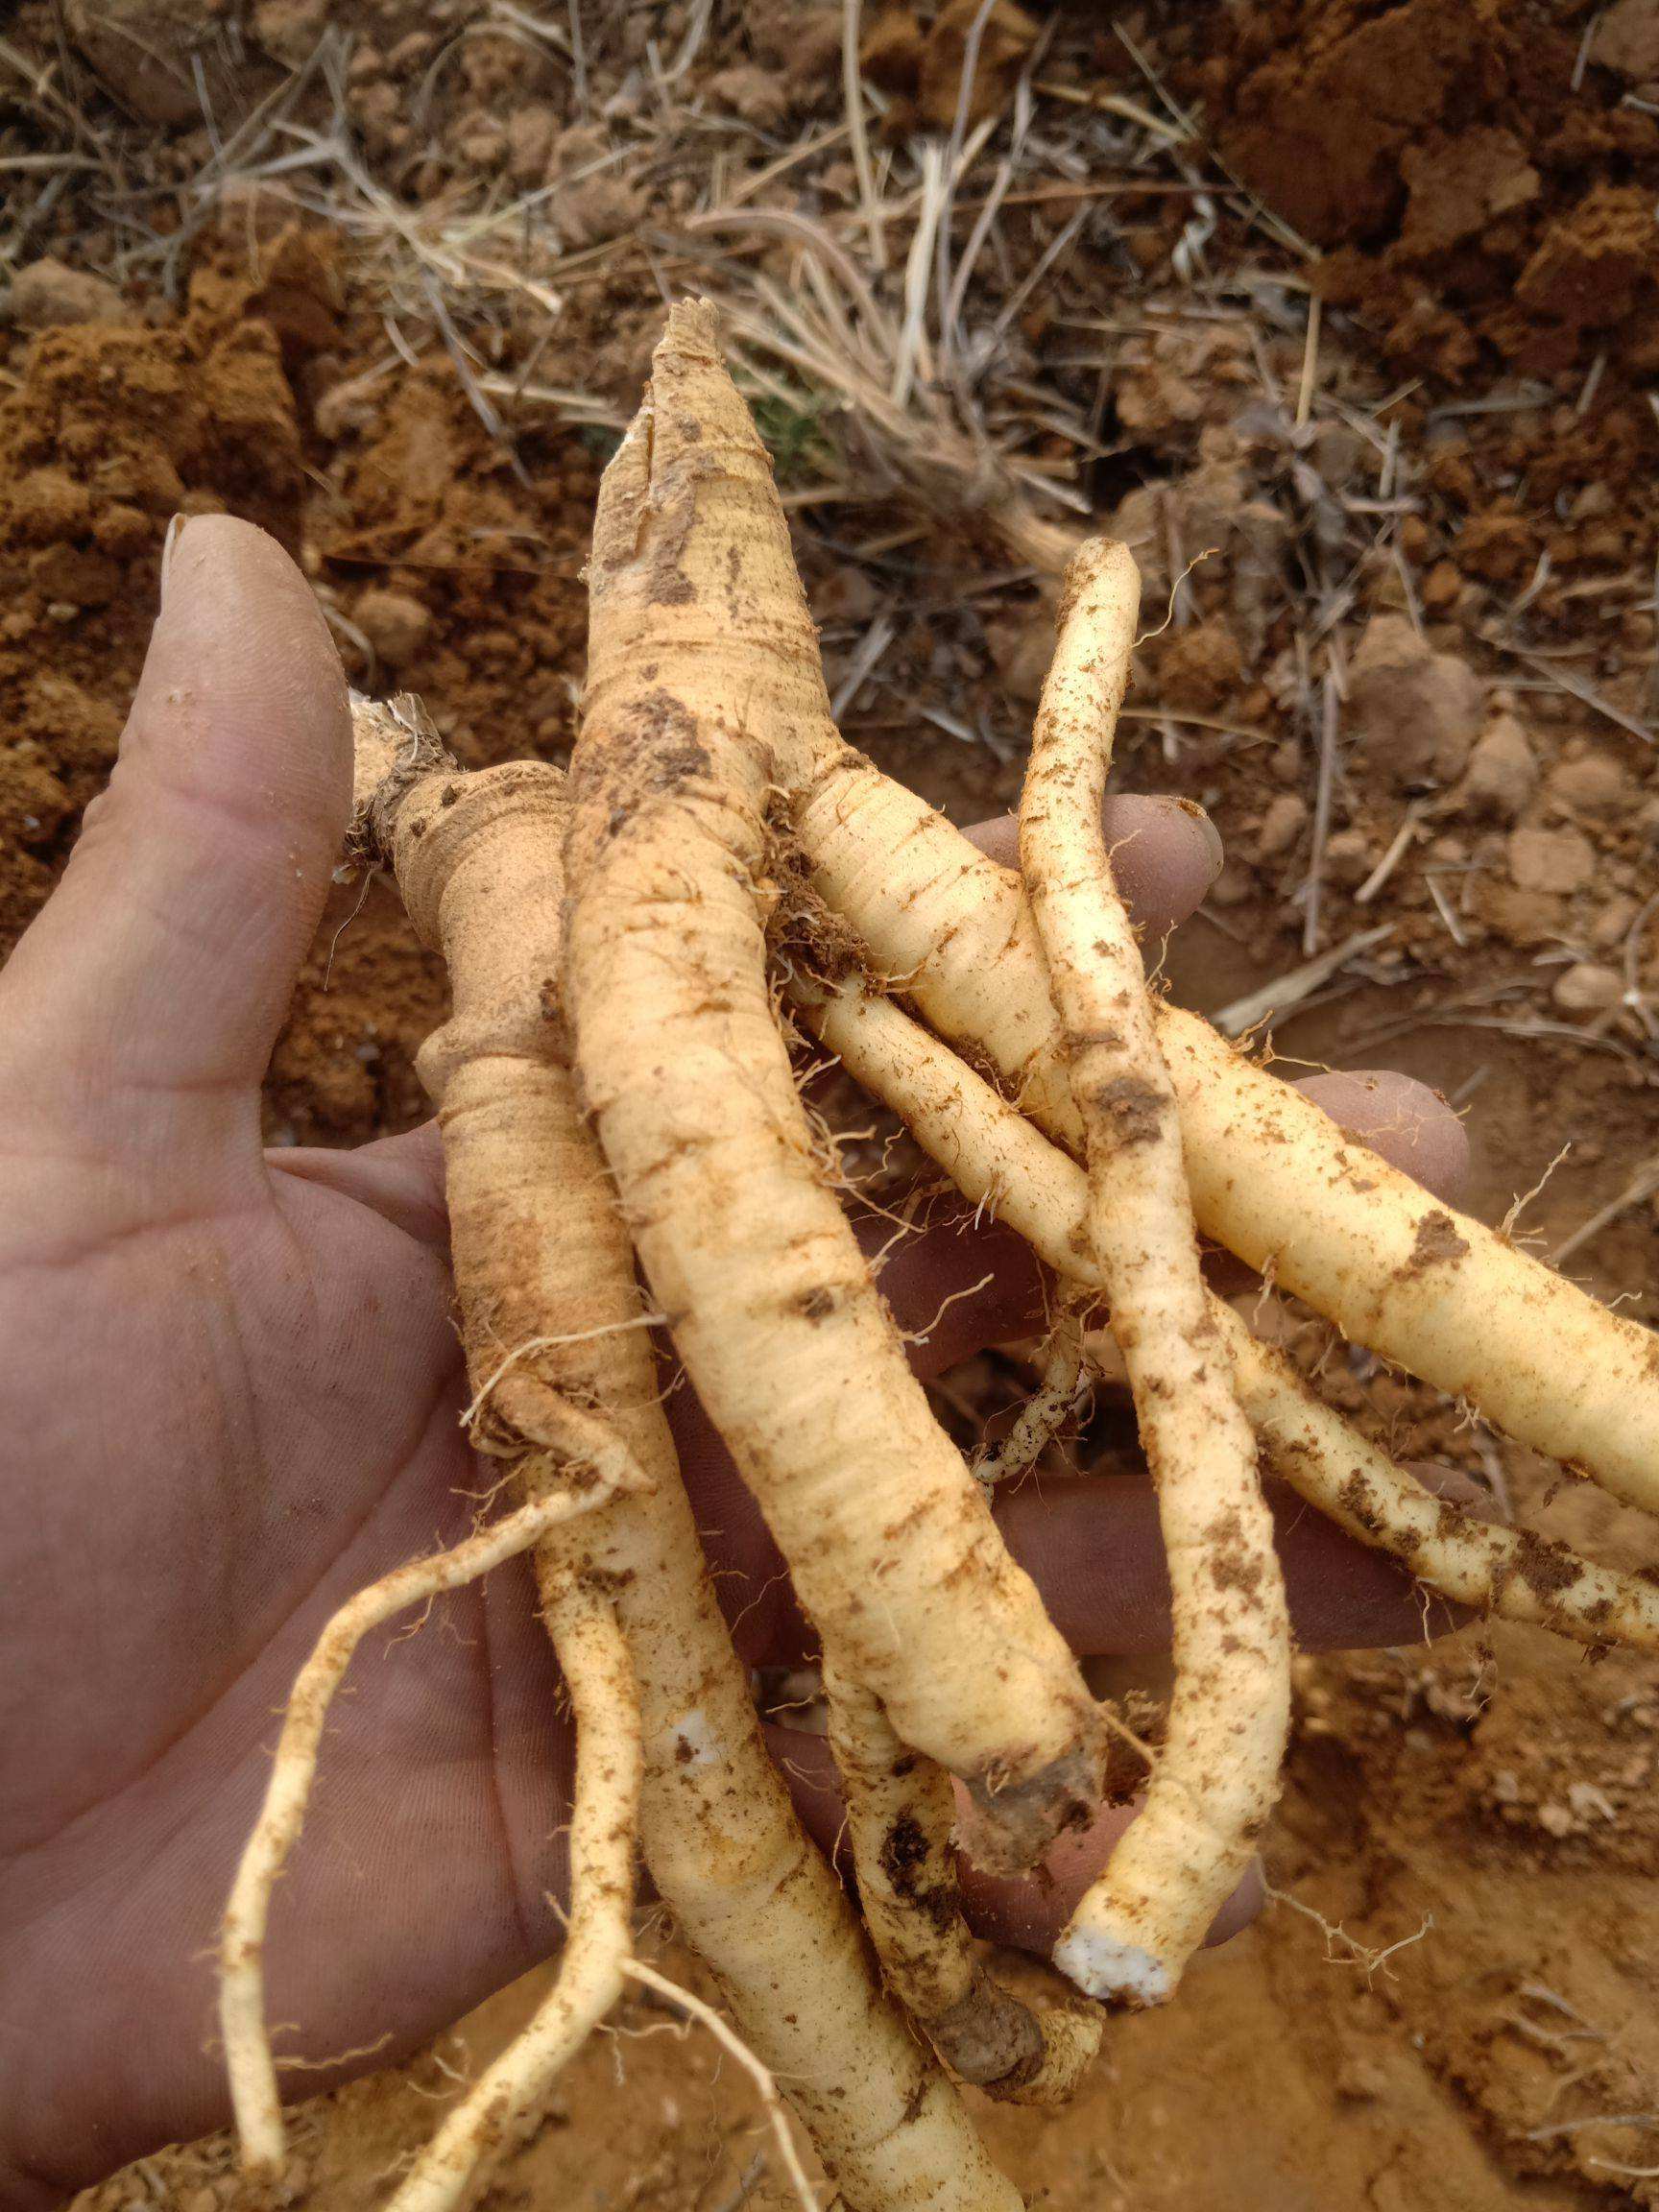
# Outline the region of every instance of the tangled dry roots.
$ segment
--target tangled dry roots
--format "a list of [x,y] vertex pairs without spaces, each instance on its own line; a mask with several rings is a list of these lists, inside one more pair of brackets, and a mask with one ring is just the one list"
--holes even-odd
[[[452,2111],[392,2200],[397,2212],[447,2212],[538,2113],[555,2073],[643,1968],[631,1955],[637,1857],[726,1995],[746,2066],[786,2095],[849,2212],[1017,2212],[1020,2196],[988,2163],[951,2078],[1031,2103],[1063,2099],[1098,2048],[1104,2012],[1072,1994],[1034,2011],[994,1982],[963,1921],[954,1870],[961,1784],[975,1855],[1005,1870],[1031,1866],[1059,1829],[1089,1816],[1105,1781],[1106,1728],[1034,1588],[1003,1550],[981,1485],[933,1421],[812,1141],[789,1053],[797,1025],[898,1114],[968,1198],[1015,1226],[1060,1278],[1071,1319],[1027,1429],[1037,1437],[1077,1389],[1083,1308],[1104,1300],[1129,1375],[1172,1558],[1177,1671],[1169,1732],[1144,1811],[1065,1932],[1055,1960],[1087,1996],[1130,2005],[1165,1999],[1270,1811],[1286,1727],[1288,1642],[1257,1462],[1446,1597],[1588,1643],[1659,1647],[1659,1589],[1434,1501],[1332,1411],[1202,1284],[1196,1229],[1263,1266],[1354,1336],[1641,1506],[1659,1505],[1659,1345],[1472,1221],[1450,1214],[1149,988],[1099,834],[1100,806],[1133,637],[1139,584],[1123,548],[1090,543],[1072,565],[1022,813],[1022,883],[840,742],[765,453],[721,359],[711,310],[673,309],[644,403],[602,486],[593,542],[589,673],[571,778],[541,762],[463,774],[411,702],[358,703],[356,856],[394,875],[417,929],[447,961],[454,1010],[421,1060],[441,1118],[473,1431],[518,1502],[451,1553],[405,1566],[335,1617],[300,1681],[224,1926],[221,2012],[246,2161],[271,2172],[283,2130],[263,2015],[263,1945],[272,1886],[299,1834],[328,1700],[363,1634],[393,1613],[529,1547],[579,1730],[569,1935],[555,1987],[530,2027]],[[862,1916],[796,1823],[711,1593],[664,1415],[640,1281],[775,1534],[817,1637]],[[804,2201],[812,2192],[785,2129],[780,2154]],[[787,939],[773,926],[783,882],[793,891]]]

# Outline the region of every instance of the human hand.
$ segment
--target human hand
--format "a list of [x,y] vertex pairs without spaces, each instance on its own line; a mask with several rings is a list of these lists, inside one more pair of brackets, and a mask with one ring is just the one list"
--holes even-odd
[[[440,1153],[431,1128],[347,1152],[261,1151],[258,1089],[336,860],[349,805],[350,734],[341,670],[308,588],[274,543],[247,526],[214,517],[185,527],[110,789],[91,808],[67,874],[0,977],[0,1327],[9,1351],[0,1400],[12,1462],[0,1512],[0,2203],[43,2206],[159,2142],[221,2125],[228,2104],[212,2037],[212,1941],[231,1874],[264,1790],[278,1709],[325,1620],[354,1589],[470,1528],[483,1484],[459,1426],[465,1377],[450,1321]],[[272,2018],[301,2024],[307,2055],[371,2047],[385,2064],[554,1948],[573,1755],[551,1653],[521,1565],[446,1599],[419,1637],[362,1654],[331,1723],[314,1812],[275,1910],[269,1956]],[[1156,1527],[1138,1485],[1111,1482],[1022,1494],[1005,1525],[1080,1649],[1143,1649],[1166,1634]],[[1037,1272],[1011,1236],[948,1226],[908,1241],[881,1277],[902,1326],[923,1327],[950,1293],[995,1270],[992,1286],[949,1307],[917,1359],[930,1373],[1029,1324]],[[687,1392],[671,1401],[687,1479],[745,1657],[781,1649],[795,1628],[763,1528]],[[1303,1645],[1400,1640],[1421,1633],[1419,1606],[1396,1571],[1303,1515],[1285,1540]],[[1214,873],[1208,830],[1171,802],[1119,800],[1115,827],[1130,898],[1154,931],[1190,912]],[[1347,1124],[1444,1190],[1458,1162],[1461,1130],[1422,1088],[1392,1077],[1379,1090],[1322,1094]],[[1051,1905],[979,1886],[988,1931],[1041,1942]]]

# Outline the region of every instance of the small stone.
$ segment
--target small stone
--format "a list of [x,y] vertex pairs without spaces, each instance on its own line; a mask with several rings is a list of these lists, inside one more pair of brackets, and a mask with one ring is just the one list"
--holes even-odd
[[1590,59],[1599,66],[1611,70],[1628,84],[1637,84],[1659,80],[1659,0],[1617,0],[1597,24]]
[[1345,719],[1360,748],[1397,788],[1453,781],[1465,767],[1479,730],[1484,689],[1478,675],[1455,656],[1433,650],[1402,615],[1380,614],[1369,624],[1353,660]]
[[1338,488],[1347,483],[1357,469],[1367,448],[1358,431],[1343,421],[1328,418],[1320,421],[1314,429],[1310,450],[1312,464],[1327,487]]
[[1229,858],[1209,892],[1209,902],[1224,908],[1241,904],[1253,896],[1256,887],[1249,870],[1237,860]]
[[716,107],[726,108],[761,130],[773,130],[784,119],[789,104],[787,92],[775,72],[750,63],[738,63],[718,72],[707,83],[706,95]]
[[545,103],[530,103],[514,111],[507,123],[507,162],[509,175],[515,182],[527,189],[538,185],[544,177],[557,129],[557,117],[551,106]]
[[647,197],[639,182],[606,172],[585,177],[554,193],[550,204],[561,237],[570,250],[578,250],[615,238],[634,228],[646,212]]
[[1337,2097],[1346,2102],[1369,2103],[1381,2100],[1388,2094],[1390,2085],[1386,2069],[1376,2059],[1364,2056],[1354,2056],[1342,2067],[1336,2078],[1335,2088]]
[[328,15],[327,0],[257,0],[252,18],[254,35],[267,52],[292,69],[299,67],[310,58],[325,29]]
[[1606,950],[1623,943],[1640,909],[1638,901],[1629,895],[1621,895],[1609,902],[1595,918],[1590,926],[1590,940],[1598,949]]
[[1562,971],[1552,987],[1551,997],[1556,1005],[1569,1013],[1592,1014],[1609,1011],[1622,1002],[1624,987],[1623,977],[1613,969],[1592,963],[1576,963]]
[[505,129],[491,117],[474,115],[468,117],[455,133],[453,143],[457,156],[470,168],[480,172],[492,171],[500,166],[507,155],[508,140]]
[[807,7],[799,0],[786,15],[780,13],[775,19],[790,50],[781,60],[789,89],[798,101],[809,100],[821,84],[836,80],[840,60],[842,10],[837,6]]
[[430,635],[433,617],[421,602],[403,593],[376,589],[367,591],[356,605],[353,618],[369,639],[379,659],[394,672],[403,669],[419,656]]
[[1559,900],[1535,891],[1519,889],[1512,882],[1477,875],[1476,903],[1479,919],[1502,939],[1519,947],[1536,947],[1558,941],[1560,923]]
[[[880,601],[878,590],[866,572],[851,561],[837,564],[823,578],[815,578],[810,597],[815,617],[825,624],[843,622],[858,625],[870,622]],[[1046,630],[1051,643],[1052,624],[1022,624],[997,631],[991,639],[991,649],[1000,670],[1005,639]]]
[[1256,836],[1256,853],[1259,859],[1265,861],[1282,855],[1293,846],[1300,835],[1309,814],[1308,803],[1299,793],[1286,791],[1281,793],[1271,801],[1262,817]]
[[1357,887],[1370,874],[1373,862],[1370,840],[1361,831],[1350,830],[1334,833],[1327,842],[1325,857],[1326,872],[1332,880],[1345,887]]
[[11,281],[10,317],[20,329],[35,330],[91,323],[129,323],[134,315],[114,285],[89,272],[73,269],[49,256],[23,267]]
[[1595,754],[1562,762],[1551,771],[1545,781],[1545,794],[1554,805],[1569,811],[1605,819],[1615,818],[1629,805],[1630,789],[1628,779],[1621,763],[1603,754]]
[[1574,1814],[1582,1821],[1597,1817],[1611,1822],[1617,1820],[1617,1808],[1602,1790],[1596,1785],[1585,1781],[1576,1781],[1569,1785],[1568,1793],[1569,1804]]
[[1172,707],[1203,710],[1219,706],[1237,685],[1244,673],[1240,645],[1226,622],[1213,617],[1170,636],[1164,645],[1158,667],[1159,687],[1165,702]]
[[969,93],[967,120],[973,125],[998,111],[1012,95],[1021,68],[1041,36],[1041,25],[1011,0],[993,0],[988,10],[977,0],[950,0],[929,30],[920,66],[920,103],[924,120],[935,130],[951,130],[959,108],[970,41],[976,40],[975,66]]
[[1563,1839],[1574,1833],[1576,1823],[1574,1814],[1564,1805],[1551,1802],[1540,1806],[1537,1815],[1538,1825],[1555,1839]]
[[393,44],[386,56],[386,66],[389,76],[399,80],[421,68],[430,58],[434,48],[434,36],[426,30],[415,29],[406,34]]
[[509,100],[541,93],[551,81],[553,64],[547,51],[533,41],[510,36],[506,29],[497,32],[485,11],[455,46],[459,72],[470,95],[492,113],[499,113]]
[[1428,259],[1444,253],[1536,198],[1542,185],[1538,171],[1527,161],[1525,143],[1505,127],[1477,127],[1461,131],[1449,141],[1443,136],[1403,150],[1400,172],[1409,193],[1401,238],[1402,251],[1415,259]]
[[1443,615],[1455,606],[1463,591],[1463,579],[1455,565],[1447,561],[1439,561],[1429,569],[1422,581],[1421,595],[1425,609],[1431,614]]
[[[200,63],[210,100],[219,108],[229,86],[228,43],[215,12],[199,0],[64,0],[63,18],[70,40],[111,96],[133,117],[159,126],[199,125],[204,111],[196,66]],[[249,73],[245,67],[238,88],[250,93]]]
[[1559,896],[1569,896],[1584,889],[1594,878],[1596,864],[1594,850],[1580,832],[1572,829],[1551,830],[1530,826],[1515,829],[1508,839],[1508,868],[1511,880],[1521,889]]
[[989,640],[999,677],[1011,699],[1033,706],[1039,698],[1052,658],[1054,641],[1052,621],[1042,613],[1031,619],[1014,619],[994,628]]
[[1526,730],[1514,715],[1503,712],[1493,720],[1472,750],[1466,774],[1457,793],[1459,809],[1478,816],[1512,820],[1525,810],[1537,785],[1539,769]]
[[47,761],[31,745],[0,750],[0,829],[8,840],[32,848],[48,846],[70,812],[69,794]]

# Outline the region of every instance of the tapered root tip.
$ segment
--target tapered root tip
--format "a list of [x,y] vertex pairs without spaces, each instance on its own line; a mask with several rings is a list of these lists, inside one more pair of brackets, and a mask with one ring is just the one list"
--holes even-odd
[[653,352],[654,373],[658,363],[690,354],[698,354],[718,364],[722,362],[717,309],[712,301],[706,299],[684,299],[670,305],[663,333]]
[[1131,621],[1139,608],[1141,578],[1138,565],[1126,542],[1103,537],[1087,539],[1071,557],[1065,573],[1056,613],[1056,626],[1062,629],[1084,599],[1109,600],[1129,607]]
[[1097,2001],[1138,2009],[1164,2004],[1173,1993],[1175,1983],[1167,1965],[1141,1947],[1107,1936],[1094,1929],[1078,1928],[1065,1932],[1052,1952],[1053,1963],[1073,1984]]
[[724,359],[715,307],[706,300],[685,300],[671,306],[639,408],[600,481],[588,575],[590,597],[590,646],[603,646],[617,587],[644,591],[646,605],[687,606],[706,594],[716,566],[699,562],[709,531],[709,493],[724,480],[740,479],[771,489],[770,461]]

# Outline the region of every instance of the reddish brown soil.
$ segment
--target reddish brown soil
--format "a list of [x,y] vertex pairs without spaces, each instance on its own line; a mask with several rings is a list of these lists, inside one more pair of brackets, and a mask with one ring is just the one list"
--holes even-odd
[[[1229,840],[1228,872],[1168,957],[1175,987],[1211,1009],[1297,964],[1319,742],[1292,610],[1339,591],[1347,696],[1325,866],[1323,943],[1384,923],[1394,936],[1273,1035],[1283,1057],[1408,1069],[1469,1104],[1479,1212],[1496,1219],[1570,1139],[1574,1149],[1523,1224],[1549,1248],[1659,1150],[1652,1041],[1633,1010],[1563,1001],[1569,970],[1659,991],[1659,931],[1631,933],[1659,875],[1654,750],[1601,709],[1646,724],[1653,706],[1654,370],[1659,363],[1659,119],[1623,100],[1659,78],[1659,8],[1610,7],[1572,84],[1593,8],[1560,0],[1247,0],[1153,14],[1137,28],[1170,90],[1203,104],[1208,138],[1253,192],[1319,252],[1310,262],[1229,204],[1211,262],[1325,300],[1310,422],[1295,429],[1303,325],[1253,315],[1254,292],[1194,319],[1168,270],[1190,199],[1135,188],[1021,312],[1033,358],[1063,385],[1079,318],[1120,316],[1092,496],[1142,548],[1155,611],[1187,559],[1214,545],[1141,657],[1122,779],[1203,800]],[[1196,1971],[1180,2006],[1113,2028],[1103,2064],[1067,2118],[987,2114],[1011,2171],[1052,2212],[1124,2207],[1344,2212],[1655,2202],[1659,2128],[1565,2125],[1659,2107],[1654,1693],[1650,1667],[1560,1650],[1517,1631],[1303,1670],[1296,1749],[1268,1866],[1288,1903]],[[0,951],[40,904],[111,758],[148,630],[161,533],[172,512],[228,507],[275,529],[314,577],[356,681],[419,688],[467,760],[566,748],[581,654],[581,564],[603,438],[532,424],[510,451],[479,423],[440,348],[395,373],[337,236],[251,208],[196,240],[176,306],[144,277],[127,283],[128,318],[0,338]],[[946,529],[853,561],[869,520],[805,507],[800,545],[834,683],[877,609],[896,622],[884,684],[854,700],[849,732],[964,820],[1008,804],[1046,623],[1028,583],[1004,587]],[[770,2174],[739,2196],[762,2139],[749,2094],[699,2038],[607,2038],[567,2077],[546,2126],[494,2183],[491,2203],[707,2212],[785,2201]],[[302,979],[268,1088],[273,1138],[351,1142],[421,1114],[412,1054],[442,1010],[442,982],[388,899],[332,912]],[[486,2059],[531,2002],[516,1988],[415,2066],[322,2104],[304,2119],[297,2172],[325,2212],[367,2210],[453,2086],[444,2068]],[[656,294],[645,258],[624,252],[578,283],[537,375],[632,402]],[[778,37],[775,9],[757,8],[699,67],[752,73],[721,96],[803,124],[835,120],[832,49]],[[1367,619],[1415,613],[1431,646],[1476,674],[1474,726],[1459,729],[1444,669],[1405,733],[1353,684]],[[518,115],[562,94],[480,40],[454,73],[433,189],[483,153],[478,102]],[[389,157],[433,50],[409,8],[364,5],[377,61],[358,75],[365,139]],[[1622,1560],[1651,1556],[1632,1518],[1506,1453],[1517,1506]],[[239,2200],[223,2142],[165,2156],[98,2193],[98,2212],[159,2202],[200,2212]],[[1332,1380],[1408,1451],[1478,1460],[1454,1410],[1358,1370]],[[1048,76],[1149,101],[1147,84],[1082,1],[1054,11]],[[1652,1202],[1625,1212],[1574,1264],[1659,1318]],[[938,10],[902,8],[878,26],[902,98],[940,102],[926,68]],[[1511,716],[1529,762],[1489,805],[1468,780],[1471,744]],[[1411,816],[1409,843],[1380,894],[1357,896]],[[1373,1955],[1431,1928],[1369,1966],[1298,1908],[1321,1913]],[[46,220],[33,250],[74,256],[70,226]],[[1023,207],[1010,218],[1028,257],[1050,236]],[[934,709],[993,740],[969,746],[923,718]],[[1397,476],[1381,491],[1377,443],[1393,436]]]
[[1331,251],[1320,274],[1326,296],[1361,309],[1392,357],[1454,373],[1505,367],[1544,376],[1608,348],[1637,375],[1651,365],[1659,336],[1659,248],[1650,210],[1659,166],[1659,118],[1623,101],[1659,74],[1650,12],[1641,3],[1598,12],[1567,0],[1478,0],[1449,8],[1428,0],[1254,0],[1194,29],[1193,86],[1202,93],[1220,146],[1246,183],[1314,246]]

